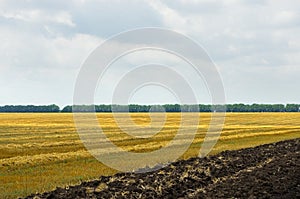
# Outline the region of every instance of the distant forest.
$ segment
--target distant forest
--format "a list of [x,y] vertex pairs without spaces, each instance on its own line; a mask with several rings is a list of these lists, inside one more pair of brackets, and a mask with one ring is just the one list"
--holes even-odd
[[92,111],[101,112],[150,112],[148,111],[155,112],[212,112],[222,112],[226,110],[226,112],[300,112],[300,104],[250,104],[241,104],[213,105],[207,105],[203,104],[197,105],[182,105],[176,104],[154,105],[139,105],[135,104],[125,105],[85,105],[65,106],[62,110],[58,106],[54,104],[50,105],[34,106],[36,105],[12,105],[0,106],[0,112],[23,112],[21,113],[29,112],[33,113],[34,112],[72,112],[94,112]]

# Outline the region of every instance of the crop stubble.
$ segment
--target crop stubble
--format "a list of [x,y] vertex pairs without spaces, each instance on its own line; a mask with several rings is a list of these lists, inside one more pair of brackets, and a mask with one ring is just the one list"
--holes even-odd
[[[0,198],[14,198],[18,196],[25,196],[31,193],[48,191],[58,186],[63,186],[80,183],[81,181],[94,179],[102,175],[110,175],[116,173],[116,171],[102,164],[92,157],[84,147],[78,136],[73,121],[72,114],[63,113],[39,114],[30,113],[22,114],[14,113],[16,114],[0,114]],[[300,113],[227,113],[225,125],[220,138],[217,144],[211,153],[212,154],[225,150],[231,150],[300,137]],[[122,132],[113,119],[112,113],[99,113],[97,116],[107,137],[117,145],[128,151],[139,152],[153,151],[165,146],[174,136],[180,124],[180,113],[168,113],[165,125],[160,132],[149,138],[135,138]],[[198,126],[198,130],[195,138],[189,149],[181,158],[185,159],[197,155],[209,124],[211,113],[188,113],[191,119],[200,115],[200,122]],[[139,125],[144,127],[152,123],[148,113],[132,113],[131,118],[138,125],[131,128],[138,130]],[[149,132],[140,132],[141,134],[151,133],[151,128],[156,128],[155,124],[149,127]],[[183,126],[184,130],[188,133],[191,127]],[[186,140],[182,139],[183,144]]]

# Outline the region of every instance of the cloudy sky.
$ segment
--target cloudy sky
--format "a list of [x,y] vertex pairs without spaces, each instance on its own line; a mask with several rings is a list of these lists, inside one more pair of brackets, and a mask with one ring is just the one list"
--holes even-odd
[[[81,66],[84,61],[94,49],[111,36],[127,30],[146,27],[158,27],[170,29],[186,35],[200,44],[207,52],[216,65],[223,80],[227,102],[232,103],[240,102],[245,103],[300,103],[300,96],[299,92],[300,78],[300,1],[260,0],[249,1],[243,0],[229,0],[225,1],[209,0],[184,0],[148,1],[138,0],[125,1],[98,0],[49,1],[31,0],[0,0],[0,90],[1,94],[0,105],[11,104],[57,104],[61,106],[68,104],[72,104],[73,98],[74,85]],[[170,96],[162,94],[161,87],[156,90],[152,88],[151,92],[157,92],[157,103],[163,103],[168,102]],[[144,90],[133,101],[139,103],[148,103],[149,93]],[[101,100],[96,103],[109,103]]]

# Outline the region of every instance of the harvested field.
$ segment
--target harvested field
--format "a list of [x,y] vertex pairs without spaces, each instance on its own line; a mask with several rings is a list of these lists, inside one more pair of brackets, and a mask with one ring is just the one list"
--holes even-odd
[[[73,121],[72,114],[55,113],[33,114],[28,113],[24,114],[6,114],[0,114],[0,198],[12,198],[23,197],[37,192],[41,193],[53,190],[57,187],[65,187],[71,185],[77,185],[84,181],[96,179],[101,175],[112,175],[118,172],[106,166],[94,158],[84,147],[76,131]],[[225,150],[233,150],[300,137],[300,113],[227,113],[226,120],[222,133],[218,142],[211,152],[211,154],[215,154]],[[180,115],[176,113],[168,113],[166,122],[163,129],[157,134],[148,139],[143,139],[139,138],[133,139],[121,131],[115,123],[111,114],[105,113],[97,114],[99,121],[104,121],[103,129],[109,138],[117,145],[128,151],[141,152],[154,151],[166,145],[175,135],[179,125]],[[186,159],[197,156],[210,121],[211,113],[189,113],[189,117],[200,117],[200,123],[194,140],[190,147],[179,159]],[[139,125],[146,126],[151,122],[148,113],[133,113],[131,116],[133,121]],[[182,126],[189,133],[190,126]],[[128,128],[137,129],[134,125]],[[185,141],[183,138],[182,142],[184,145]],[[142,134],[146,133],[138,131]]]
[[203,158],[193,158],[176,162],[171,164],[164,168],[153,172],[143,173],[120,173],[113,176],[105,177],[100,177],[100,179],[88,182],[84,182],[77,186],[71,186],[65,189],[59,188],[54,191],[37,195],[31,195],[26,199],[35,198],[184,198],[288,198],[300,198],[300,139],[295,139],[286,141],[233,151],[225,151],[215,155]]

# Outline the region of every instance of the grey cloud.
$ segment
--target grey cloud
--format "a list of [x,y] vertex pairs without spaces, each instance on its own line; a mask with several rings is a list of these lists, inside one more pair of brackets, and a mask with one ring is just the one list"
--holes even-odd
[[[9,0],[0,2],[0,68],[1,92],[6,97],[1,98],[0,104],[21,103],[51,103],[58,103],[62,105],[71,103],[73,85],[80,65],[90,52],[105,39],[122,31],[148,26],[153,26],[174,29],[187,35],[202,45],[217,64],[223,78],[229,102],[279,102],[284,103],[300,101],[299,95],[295,91],[300,83],[299,77],[300,53],[299,36],[300,14],[299,10],[300,2],[296,0],[282,1],[265,0],[245,1],[210,1],[206,0],[202,1],[160,1],[57,1],[46,1],[32,0],[28,1]],[[38,11],[38,16],[30,15],[30,11]],[[160,6],[154,7],[155,2]],[[182,45],[175,42],[174,45]],[[15,78],[15,82],[10,80]],[[54,96],[59,96],[56,100]],[[35,100],[32,96],[36,96]]]

